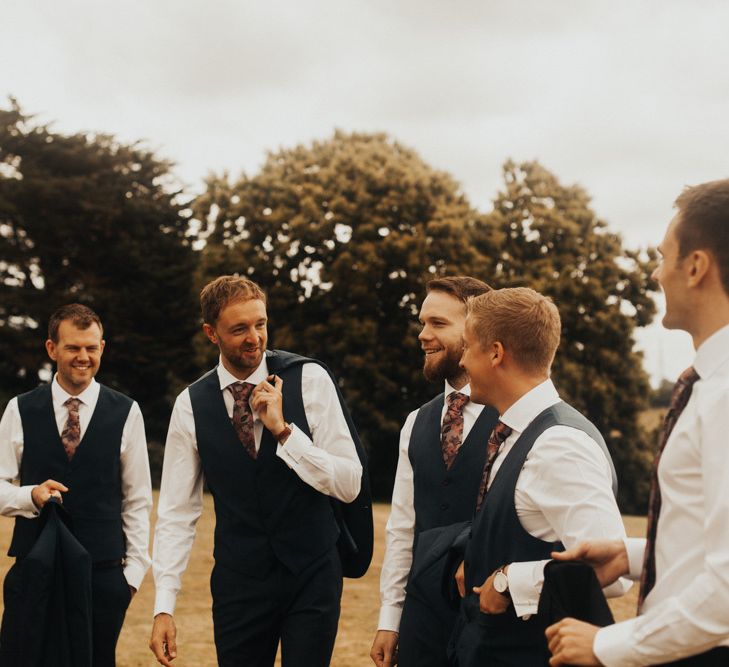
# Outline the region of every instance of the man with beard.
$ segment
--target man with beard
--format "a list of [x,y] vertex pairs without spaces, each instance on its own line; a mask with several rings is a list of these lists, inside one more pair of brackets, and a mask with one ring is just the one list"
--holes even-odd
[[493,409],[471,401],[468,376],[459,365],[462,353],[467,300],[490,290],[488,285],[470,276],[436,278],[427,284],[427,294],[420,311],[421,332],[418,337],[425,356],[423,372],[427,380],[445,387],[443,392],[408,416],[401,432],[398,462],[390,515],[386,530],[386,551],[381,574],[381,607],[378,628],[370,655],[377,667],[388,667],[396,662],[403,667],[438,667],[448,665],[446,650],[455,615],[441,595],[439,576],[414,581],[412,568],[426,548],[417,551],[419,537],[425,531],[469,520],[473,514],[486,455],[486,441],[498,417]]
[[155,537],[153,569],[156,587],[155,617],[150,646],[159,662],[169,667],[177,654],[175,625],[172,615],[202,507],[203,477],[214,498],[216,517],[214,567],[211,577],[214,631],[218,666],[272,667],[280,640],[282,647],[282,665],[329,666],[338,623],[342,585],[342,568],[336,546],[339,533],[329,496],[349,503],[359,495],[363,469],[334,384],[327,371],[317,363],[281,363],[296,356],[279,351],[267,352],[267,319],[265,295],[257,284],[242,278],[224,275],[205,286],[200,295],[205,334],[220,350],[220,364],[179,395],[172,415],[166,444]]

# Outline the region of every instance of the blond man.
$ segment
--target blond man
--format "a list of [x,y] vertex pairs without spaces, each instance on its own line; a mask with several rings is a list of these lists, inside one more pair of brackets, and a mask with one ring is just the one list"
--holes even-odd
[[[625,533],[615,498],[614,468],[600,433],[583,415],[561,400],[549,374],[560,339],[561,322],[556,306],[547,298],[528,288],[495,290],[469,300],[462,365],[470,376],[472,400],[493,405],[501,416],[489,439],[486,465],[464,561],[457,576],[462,599],[461,624],[455,644],[459,667],[493,664],[527,667],[548,664],[543,620],[537,614],[545,567],[552,551],[577,544],[582,537],[595,532],[620,539]],[[628,585],[621,581],[608,593],[622,594]]]

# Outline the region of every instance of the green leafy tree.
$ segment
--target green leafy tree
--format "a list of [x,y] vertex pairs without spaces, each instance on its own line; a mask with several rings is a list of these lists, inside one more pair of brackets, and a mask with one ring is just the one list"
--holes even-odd
[[207,243],[201,260],[200,283],[224,272],[244,274],[262,285],[268,292],[271,344],[323,360],[336,372],[364,441],[369,446],[374,491],[383,497],[390,493],[399,429],[407,413],[441,389],[427,386],[422,378],[416,318],[427,278],[448,273],[468,273],[487,278],[491,265],[467,242],[478,217],[449,175],[430,168],[412,151],[382,135],[336,133],[328,140],[271,153],[259,173],[231,184],[226,176],[209,179],[206,192],[194,204]]
[[164,435],[172,397],[182,382],[195,376],[191,339],[197,320],[192,291],[195,257],[187,236],[188,220],[171,186],[170,165],[138,145],[124,145],[110,136],[98,134],[61,134],[24,113],[13,99],[7,109],[0,109],[0,370],[3,378],[0,401],[36,386],[48,363],[43,346],[49,314],[63,303],[82,302],[96,310],[104,322],[107,345],[99,378],[137,399],[145,414],[148,433],[154,439]]
[[638,414],[647,407],[650,389],[641,354],[635,350],[634,327],[647,325],[654,315],[655,306],[650,293],[656,287],[650,277],[655,258],[652,250],[646,257],[624,248],[621,237],[610,232],[590,207],[590,198],[580,186],[562,186],[555,176],[536,162],[517,163],[507,162],[503,168],[504,188],[495,198],[493,211],[482,224],[484,228],[495,227],[504,235],[491,281],[500,287],[525,285],[550,296],[559,308],[562,320],[562,339],[553,370],[555,382],[562,395],[590,418],[604,434],[616,465],[620,481],[619,501],[624,512],[643,511],[647,500],[654,443],[639,425]]

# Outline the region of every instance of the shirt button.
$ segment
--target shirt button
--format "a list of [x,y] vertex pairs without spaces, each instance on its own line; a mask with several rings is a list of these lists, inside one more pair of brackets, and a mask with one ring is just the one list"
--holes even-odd
[[442,504],[441,505],[441,510],[447,510],[449,508],[449,504],[448,503],[444,503]]

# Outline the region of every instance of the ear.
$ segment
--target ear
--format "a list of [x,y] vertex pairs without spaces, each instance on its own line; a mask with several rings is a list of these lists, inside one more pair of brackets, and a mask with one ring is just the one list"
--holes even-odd
[[213,327],[207,323],[203,323],[203,330],[206,335],[210,341],[214,344],[218,345],[218,339],[215,331]]
[[685,259],[688,275],[688,287],[698,287],[706,277],[714,263],[712,258],[706,250],[695,250]]
[[100,342],[99,355],[100,358],[103,354],[105,346],[105,341],[103,338]]
[[492,367],[497,367],[503,364],[505,351],[503,346],[501,342],[497,341],[492,343],[490,351],[490,359]]
[[56,344],[50,338],[46,340],[45,345],[46,350],[49,357],[52,361],[57,361],[57,353]]

